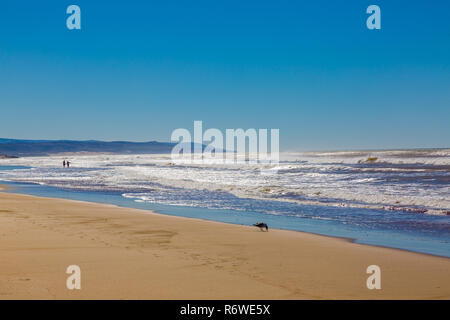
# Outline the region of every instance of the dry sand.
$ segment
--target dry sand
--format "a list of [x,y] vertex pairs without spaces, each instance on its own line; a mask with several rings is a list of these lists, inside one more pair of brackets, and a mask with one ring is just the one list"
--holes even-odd
[[[408,299],[413,298],[450,299],[450,259],[379,247],[355,244],[347,240],[291,231],[273,230],[262,232],[256,228],[155,214],[148,211],[82,202],[4,193],[0,193],[0,299],[242,299]],[[366,286],[366,267],[373,264],[381,266],[381,290],[369,290]],[[67,290],[66,285],[66,267],[75,264],[81,267],[81,290]]]

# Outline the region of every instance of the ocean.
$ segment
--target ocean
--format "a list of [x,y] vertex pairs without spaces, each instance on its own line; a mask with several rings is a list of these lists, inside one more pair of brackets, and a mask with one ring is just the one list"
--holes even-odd
[[[13,192],[115,204],[123,206],[154,210],[161,213],[239,224],[252,224],[263,220],[271,227],[349,238],[357,242],[450,257],[450,149],[429,149],[425,150],[403,150],[282,153],[278,164],[250,164],[244,161],[236,163],[222,164],[206,161],[199,163],[173,162],[170,155],[89,155],[34,157],[0,160],[0,180],[15,186]],[[71,168],[62,168],[62,162],[65,158],[71,162]]]

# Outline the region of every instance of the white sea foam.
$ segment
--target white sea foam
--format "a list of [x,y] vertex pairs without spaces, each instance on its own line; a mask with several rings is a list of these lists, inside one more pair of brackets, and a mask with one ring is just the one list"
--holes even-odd
[[[120,190],[126,195],[142,201],[151,201],[179,205],[189,203],[188,198],[173,200],[177,197],[164,198],[164,188],[173,187],[185,190],[206,190],[212,192],[228,192],[240,198],[269,199],[317,205],[379,208],[422,208],[433,214],[446,214],[450,209],[450,149],[433,150],[365,151],[292,153],[281,153],[281,163],[274,165],[238,163],[218,164],[207,160],[199,164],[179,163],[172,163],[170,155],[89,155],[68,157],[72,165],[70,169],[62,169],[62,156],[36,157],[0,160],[0,165],[31,166],[31,169],[19,169],[0,172],[0,179],[14,181],[30,182],[69,188]],[[368,157],[377,159],[374,164],[365,162]],[[146,193],[138,196],[139,189]]]

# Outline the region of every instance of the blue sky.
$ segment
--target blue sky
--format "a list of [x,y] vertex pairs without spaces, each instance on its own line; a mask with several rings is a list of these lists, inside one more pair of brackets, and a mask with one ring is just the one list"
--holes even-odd
[[[309,150],[435,147],[450,147],[450,5],[448,1],[219,1],[35,1],[29,4],[6,0],[0,6],[0,137],[39,139],[93,139],[147,141],[169,141],[172,130],[180,127],[192,130],[194,120],[203,120],[204,128],[279,128],[282,150]],[[81,7],[82,30],[66,29],[66,9],[72,3]],[[381,7],[381,30],[367,30],[365,10],[372,3]]]

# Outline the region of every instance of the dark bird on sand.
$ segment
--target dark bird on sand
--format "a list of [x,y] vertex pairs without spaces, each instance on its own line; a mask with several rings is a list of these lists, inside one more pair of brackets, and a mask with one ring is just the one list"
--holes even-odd
[[259,227],[261,231],[264,231],[265,228],[265,231],[268,231],[268,227],[266,223],[260,222],[253,224],[253,226]]

